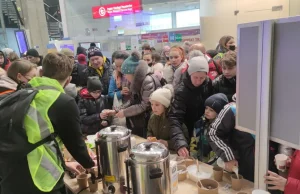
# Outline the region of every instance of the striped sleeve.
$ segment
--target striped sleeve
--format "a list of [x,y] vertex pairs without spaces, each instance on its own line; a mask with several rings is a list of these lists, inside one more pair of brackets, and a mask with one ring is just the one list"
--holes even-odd
[[233,153],[233,151],[229,144],[228,140],[232,131],[235,127],[235,118],[234,114],[231,109],[231,105],[230,104],[225,106],[223,110],[221,111],[212,125],[207,136],[210,145],[216,154],[223,159],[223,161],[227,162],[236,159]]

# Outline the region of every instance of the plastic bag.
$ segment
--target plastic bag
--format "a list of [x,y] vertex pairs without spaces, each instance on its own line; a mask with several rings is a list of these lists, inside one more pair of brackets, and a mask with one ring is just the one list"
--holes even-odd
[[[125,116],[124,118],[119,118],[115,116],[114,117],[112,121],[112,125],[122,126],[126,127],[126,120]],[[122,100],[119,100],[116,93],[114,95],[113,105],[113,109],[116,110],[120,110],[122,106],[123,105]]]

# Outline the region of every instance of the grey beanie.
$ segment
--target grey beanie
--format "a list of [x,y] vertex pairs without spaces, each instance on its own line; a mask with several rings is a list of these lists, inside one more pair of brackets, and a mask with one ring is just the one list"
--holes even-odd
[[189,75],[191,75],[196,72],[204,72],[208,73],[209,69],[209,66],[207,60],[204,56],[197,56],[199,57],[194,57],[188,61],[189,67],[188,66],[188,71]]

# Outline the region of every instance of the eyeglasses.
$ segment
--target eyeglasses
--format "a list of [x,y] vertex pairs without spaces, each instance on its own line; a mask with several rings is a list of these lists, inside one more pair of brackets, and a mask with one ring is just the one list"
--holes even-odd
[[24,75],[23,77],[28,81],[32,80],[35,76]]

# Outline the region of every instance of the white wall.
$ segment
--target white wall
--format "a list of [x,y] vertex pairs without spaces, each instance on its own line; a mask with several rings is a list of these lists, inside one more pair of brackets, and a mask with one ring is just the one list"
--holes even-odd
[[[247,23],[256,21],[287,17],[289,16],[289,0],[200,0],[200,13],[201,35],[201,41],[205,44],[207,48],[215,48],[220,38],[224,35],[231,35],[235,37],[237,36],[237,25],[241,23]],[[281,11],[272,11],[272,6],[277,6],[282,4],[283,8]],[[235,17],[234,13],[237,9],[239,12]]]

